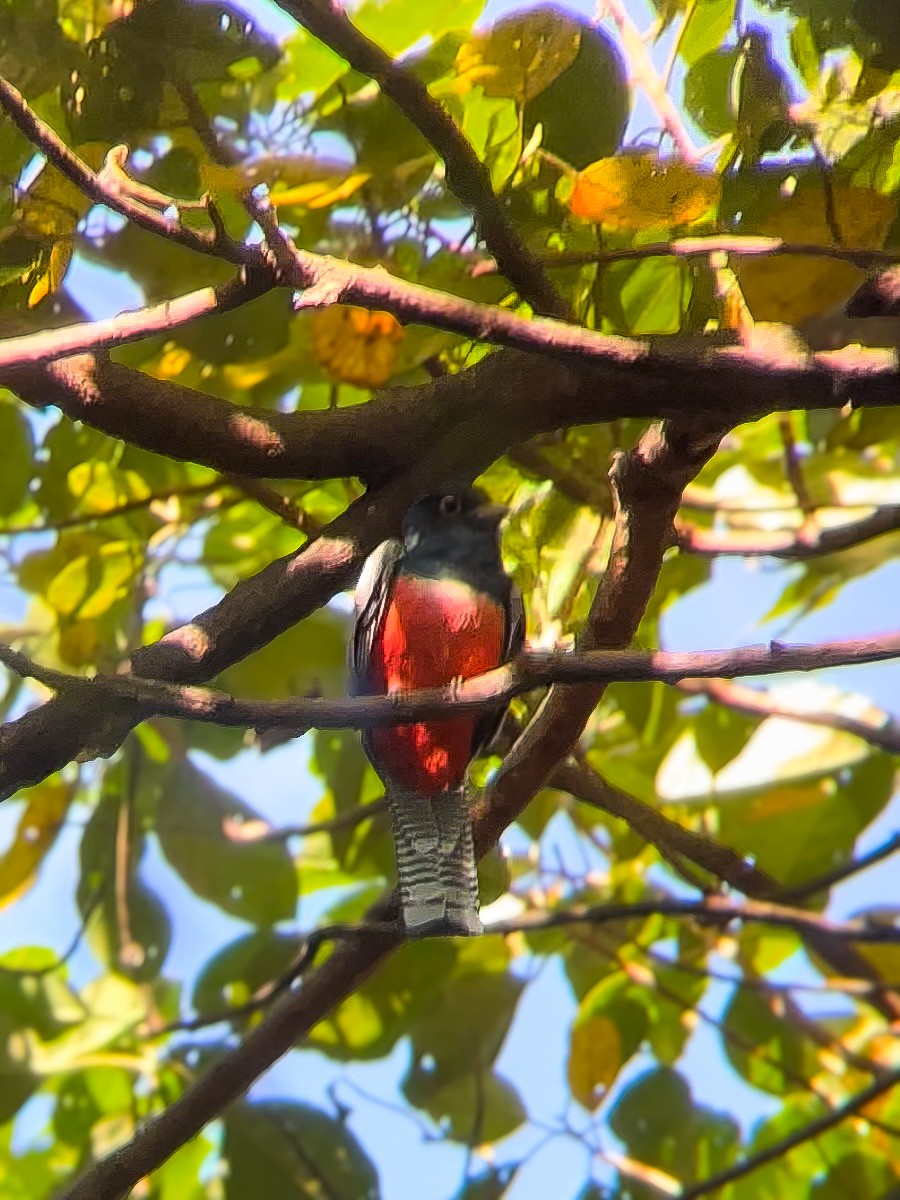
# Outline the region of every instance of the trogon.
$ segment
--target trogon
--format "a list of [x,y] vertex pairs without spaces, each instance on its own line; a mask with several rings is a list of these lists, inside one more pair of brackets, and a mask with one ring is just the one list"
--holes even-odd
[[[366,560],[356,593],[356,619],[350,647],[351,690],[355,694],[389,694],[439,686],[492,669],[515,656],[524,643],[524,614],[520,595],[501,564],[498,529],[506,509],[489,503],[477,488],[463,488],[425,497],[410,509],[402,525],[402,539],[383,542]],[[470,814],[464,794],[469,763],[495,735],[506,705],[488,712],[444,717],[416,724],[374,728],[363,735],[364,750],[384,783],[393,829],[404,922],[408,937],[479,934],[478,887]]]

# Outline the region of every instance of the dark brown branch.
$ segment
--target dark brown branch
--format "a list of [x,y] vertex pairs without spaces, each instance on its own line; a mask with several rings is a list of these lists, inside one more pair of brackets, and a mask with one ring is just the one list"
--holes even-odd
[[355,28],[337,0],[276,0],[281,8],[346,60],[353,69],[375,80],[382,91],[421,134],[444,162],[447,187],[473,213],[479,233],[504,275],[536,311],[565,318],[569,308],[525,245],[492,188],[489,171],[440,102],[430,95],[426,85],[409,70],[393,61],[379,46]]
[[767,556],[781,559],[802,560],[854,547],[881,535],[900,530],[900,505],[889,505],[878,508],[865,517],[835,526],[823,527],[811,521],[798,530],[782,531],[722,532],[704,529],[679,520],[677,527],[679,546],[688,552],[706,557],[725,556]]
[[805,1125],[718,1173],[685,1188],[680,1194],[679,1200],[693,1200],[719,1190],[735,1180],[742,1178],[768,1163],[781,1158],[795,1148],[821,1135],[859,1112],[867,1105],[900,1084],[900,1069],[886,1073],[870,1085],[816,1120]]
[[[276,701],[246,701],[215,690],[118,675],[95,675],[87,684],[103,695],[121,696],[147,716],[164,716],[253,729],[366,728],[417,721],[454,712],[476,712],[495,707],[538,687],[619,682],[678,682],[685,678],[772,674],[882,661],[900,656],[900,634],[794,646],[775,643],[726,651],[673,652],[628,650],[568,651],[526,651],[500,668],[438,688],[387,695],[333,700],[315,697]],[[22,654],[0,643],[0,659],[13,673],[35,680],[57,691],[86,686],[83,678],[39,666]]]
[[703,683],[688,680],[678,684],[679,689],[689,694],[703,695],[723,706],[736,711],[765,718],[774,717],[810,725],[830,728],[849,733],[878,748],[894,754],[900,754],[900,721],[887,716],[879,723],[859,717],[852,717],[839,712],[811,711],[791,707],[773,698],[770,694],[737,684],[715,681]]
[[[624,820],[643,837],[666,855],[679,855],[752,898],[765,900],[782,896],[792,897],[794,893],[783,893],[777,881],[757,866],[746,861],[729,847],[684,828],[649,806],[611,787],[587,765],[565,763],[558,768],[552,782],[582,801]],[[823,932],[811,931],[807,937],[807,946],[844,977],[871,981],[868,991],[874,1005],[892,1021],[900,1020],[900,989],[893,989],[883,981],[874,967],[857,949]],[[821,878],[800,886],[808,896],[810,884],[819,890],[822,886]]]
[[[136,225],[196,252],[225,258],[235,263],[251,265],[258,257],[258,251],[249,249],[218,232],[195,230],[129,194],[128,189],[118,185],[116,172],[109,170],[98,173],[94,171],[62,141],[52,128],[37,116],[17,89],[5,79],[0,76],[0,106],[24,136],[39,149],[51,164],[78,187],[86,197],[115,211]],[[120,156],[116,155],[112,165],[119,163]]]
[[774,895],[780,890],[777,881],[763,872],[730,847],[678,824],[653,807],[611,786],[587,765],[569,761],[559,766],[552,777],[552,785],[569,793],[578,800],[624,821],[650,844],[656,846],[664,855],[683,857],[742,893],[757,897]]
[[858,858],[852,859],[813,879],[796,886],[777,890],[777,899],[784,903],[793,903],[821,893],[854,876],[900,851],[900,832],[879,846]]
[[[61,1200],[121,1200],[140,1179],[151,1172],[248,1087],[263,1070],[288,1049],[343,996],[361,984],[379,962],[401,944],[393,901],[377,905],[362,926],[330,926],[317,930],[305,943],[293,967],[295,974],[307,970],[317,951],[327,941],[338,940],[342,943],[322,970],[307,978],[300,990],[282,995],[261,1025],[247,1035],[238,1050],[218,1061],[174,1103],[139,1129],[130,1141],[93,1165],[64,1195]],[[666,900],[592,906],[496,923],[485,932],[503,935],[524,930],[610,922],[663,914],[727,924],[735,919],[803,930],[826,930],[835,937],[876,942],[900,942],[900,929],[855,921],[833,924],[815,914],[755,901],[739,903],[715,895],[694,902]],[[888,1089],[897,1080],[887,1076],[877,1082],[878,1090],[868,1089],[857,1108]],[[828,1127],[849,1113],[838,1108],[830,1114]]]

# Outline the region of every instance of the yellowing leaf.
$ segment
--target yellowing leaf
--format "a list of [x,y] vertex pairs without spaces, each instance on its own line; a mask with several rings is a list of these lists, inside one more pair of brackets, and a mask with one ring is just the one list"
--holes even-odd
[[547,87],[574,62],[581,44],[581,28],[580,23],[557,10],[543,9],[498,22],[490,32],[474,38],[460,48],[457,56],[455,90],[465,92],[480,84],[486,96],[513,98],[525,103]]
[[[848,263],[819,258],[784,255],[776,258],[739,260],[734,267],[749,308],[756,320],[795,324],[807,317],[827,311],[849,296],[864,278],[864,271]],[[835,222],[844,246],[860,249],[881,248],[897,213],[897,199],[870,189],[855,188],[840,180],[832,180],[831,187]],[[756,232],[798,242],[829,244],[835,239],[826,215],[826,200],[821,178],[813,173],[799,180],[793,195],[782,199]]]
[[77,620],[60,630],[58,641],[58,653],[62,663],[73,668],[79,668],[94,662],[100,639],[96,623],[91,620]]
[[364,388],[377,388],[383,386],[391,376],[397,357],[399,344],[405,336],[403,328],[391,314],[352,306],[335,305],[313,314],[312,344],[316,359],[335,380]]
[[349,198],[372,177],[370,172],[354,172],[342,179],[330,178],[300,185],[271,193],[271,201],[274,207],[295,206],[303,206],[312,209],[324,208]]
[[48,254],[41,256],[41,264],[35,276],[28,297],[28,307],[33,308],[49,295],[56,291],[62,284],[73,254],[73,238],[64,237],[54,243]]
[[584,1107],[592,1111],[598,1106],[604,1093],[615,1079],[622,1062],[622,1049],[618,1031],[615,1024],[604,1015],[593,1015],[575,1025],[572,1031],[567,1071],[569,1085],[573,1095]]
[[610,229],[638,231],[661,226],[674,227],[692,224],[709,213],[718,204],[720,185],[716,176],[677,162],[661,160],[653,153],[623,155],[594,162],[578,174],[567,203],[573,214],[602,224]]
[[70,799],[70,789],[58,780],[50,779],[28,791],[26,805],[19,819],[12,842],[0,858],[0,908],[14,901],[33,885],[38,867],[58,836]]

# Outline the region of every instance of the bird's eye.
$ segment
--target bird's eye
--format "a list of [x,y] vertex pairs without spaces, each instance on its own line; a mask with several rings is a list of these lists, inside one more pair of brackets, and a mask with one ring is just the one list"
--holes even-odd
[[438,507],[439,513],[443,516],[450,516],[458,514],[461,510],[462,504],[459,496],[451,494],[445,496],[440,499]]

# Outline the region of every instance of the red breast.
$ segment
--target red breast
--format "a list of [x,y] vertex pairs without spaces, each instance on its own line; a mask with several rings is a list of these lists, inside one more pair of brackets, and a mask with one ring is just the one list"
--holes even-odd
[[[500,665],[503,656],[506,616],[500,605],[461,582],[451,579],[434,580],[402,575],[395,579],[388,608],[373,646],[370,667],[373,690],[391,693],[446,685],[454,679],[472,676]],[[468,715],[425,723],[372,730],[371,741],[376,757],[395,781],[427,796],[456,787],[462,780],[471,757],[476,717]]]

